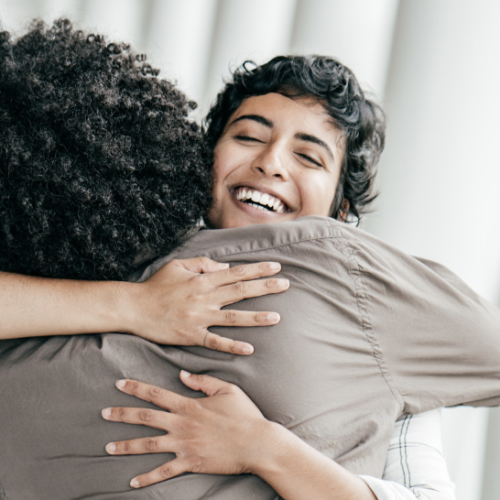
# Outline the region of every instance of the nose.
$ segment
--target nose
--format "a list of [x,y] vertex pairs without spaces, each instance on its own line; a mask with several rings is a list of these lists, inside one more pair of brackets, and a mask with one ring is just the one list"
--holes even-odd
[[286,165],[284,152],[280,146],[275,144],[271,144],[253,161],[252,168],[265,176],[273,177],[284,181],[288,179],[289,174]]

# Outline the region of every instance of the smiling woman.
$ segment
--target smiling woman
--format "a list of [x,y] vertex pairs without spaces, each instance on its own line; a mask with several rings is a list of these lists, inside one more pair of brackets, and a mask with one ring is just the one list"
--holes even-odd
[[[220,168],[228,176],[228,172],[218,155],[226,142],[238,142],[242,155],[245,150],[244,145],[257,147],[258,152],[244,154],[252,161],[254,181],[258,170],[262,173],[270,168],[278,168],[276,176],[290,175],[299,161],[304,167],[325,169],[321,182],[328,184],[316,193],[313,181],[312,197],[321,195],[321,203],[330,203],[329,207],[319,206],[320,213],[342,220],[361,218],[374,198],[373,186],[376,167],[385,142],[385,123],[383,110],[365,95],[352,72],[333,58],[318,56],[277,56],[264,65],[252,67],[248,61],[234,72],[232,82],[228,83],[207,116],[206,136],[208,143],[215,151],[215,167],[217,176]],[[290,194],[290,202],[298,205],[286,207],[280,220],[289,220],[302,215],[312,214],[309,195],[302,199],[302,192]],[[223,179],[216,179],[215,198],[223,191],[220,185]],[[304,176],[294,171],[294,182],[304,180]],[[218,215],[212,212],[210,218],[212,224],[216,224],[212,218]],[[332,198],[327,191],[333,184]],[[243,165],[226,166],[233,170]],[[259,186],[254,186],[254,190],[260,191]]]
[[244,226],[248,224],[282,222],[309,215],[328,216],[332,214],[334,198],[341,170],[345,147],[344,135],[333,123],[324,106],[312,98],[293,99],[278,93],[269,94],[247,98],[230,118],[214,150],[215,184],[213,194],[214,200],[208,219],[212,228],[227,228]]

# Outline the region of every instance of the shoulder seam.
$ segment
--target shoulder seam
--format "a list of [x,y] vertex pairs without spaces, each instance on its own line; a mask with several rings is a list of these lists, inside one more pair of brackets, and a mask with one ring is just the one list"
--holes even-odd
[[349,274],[352,280],[360,318],[360,325],[372,350],[373,355],[376,361],[382,376],[386,383],[389,389],[400,406],[400,412],[405,406],[405,402],[403,397],[398,389],[386,364],[384,356],[376,337],[368,310],[368,302],[365,288],[365,284],[362,277],[363,268],[360,262],[355,258],[355,253],[343,231],[339,227],[339,237],[336,241],[338,248],[346,260],[348,267]]
[[[319,241],[333,238],[339,230],[333,227],[330,227],[325,229],[328,234],[314,237],[302,238],[284,243],[262,247],[255,249],[240,250],[227,253],[212,255],[211,259],[216,259],[226,257],[231,257],[241,255],[246,255],[256,253],[263,251],[288,247],[293,245],[300,244],[310,241]],[[182,247],[180,247],[167,256],[161,257],[146,267],[138,277],[133,275],[129,280],[140,283],[144,281],[157,272],[163,267],[173,260],[175,260],[182,249]],[[152,273],[146,277],[145,276],[147,271],[151,269],[153,269]],[[161,265],[157,267],[157,263],[161,261]],[[182,257],[186,259],[190,257]]]
[[255,253],[267,250],[276,249],[282,248],[311,241],[318,241],[328,239],[332,239],[334,230],[332,228],[331,234],[314,237],[299,239],[285,243],[263,247],[256,249],[252,249],[237,251],[229,253],[225,253],[224,256],[234,256]]

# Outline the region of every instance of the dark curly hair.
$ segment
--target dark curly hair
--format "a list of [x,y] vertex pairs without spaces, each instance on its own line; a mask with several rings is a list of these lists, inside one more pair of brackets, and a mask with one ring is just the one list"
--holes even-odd
[[246,62],[233,73],[232,81],[227,83],[223,90],[218,94],[217,99],[207,116],[205,124],[205,134],[208,144],[213,150],[230,117],[246,98],[276,92],[291,98],[312,97],[318,100],[332,118],[336,126],[345,133],[346,150],[333,205],[332,217],[345,219],[347,214],[342,208],[343,200],[349,200],[349,216],[358,220],[367,210],[367,206],[377,196],[373,192],[376,166],[384,146],[385,134],[385,119],[383,111],[377,104],[366,97],[352,71],[335,59],[324,56],[312,55],[310,56],[279,56],[260,66],[250,61]]
[[87,279],[125,279],[142,258],[169,253],[206,212],[211,202],[212,159],[204,148],[199,127],[186,117],[194,105],[169,82],[156,78],[159,72],[144,62],[145,57],[135,55],[128,45],[117,43],[107,44],[102,36],[75,31],[69,21],[62,19],[49,27],[36,20],[28,33],[13,42],[6,31],[0,33],[0,270],[42,276]]

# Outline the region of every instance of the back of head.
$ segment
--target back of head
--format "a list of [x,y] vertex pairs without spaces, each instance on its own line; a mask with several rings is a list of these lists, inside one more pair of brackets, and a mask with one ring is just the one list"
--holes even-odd
[[342,168],[334,202],[332,216],[336,218],[345,218],[346,214],[342,207],[344,199],[349,201],[349,214],[357,219],[366,211],[368,205],[376,197],[373,193],[376,167],[384,145],[385,131],[385,122],[383,110],[365,95],[351,70],[333,58],[325,56],[312,55],[308,56],[279,56],[260,66],[248,61],[235,71],[232,79],[219,94],[216,102],[208,114],[206,122],[206,134],[210,148],[214,147],[230,117],[246,98],[277,92],[291,98],[312,97],[322,104],[337,128],[344,132],[346,148]]
[[156,78],[158,72],[145,63],[143,56],[137,56],[125,44],[107,44],[102,36],[88,35],[74,29],[68,20],[58,20],[49,28],[37,21],[27,34],[12,42],[8,32],[0,32],[0,270],[43,276],[88,279],[125,279],[142,257],[166,254],[176,247],[184,233],[195,225],[210,205],[211,164],[203,149],[199,127],[186,117],[194,106],[170,82]]

